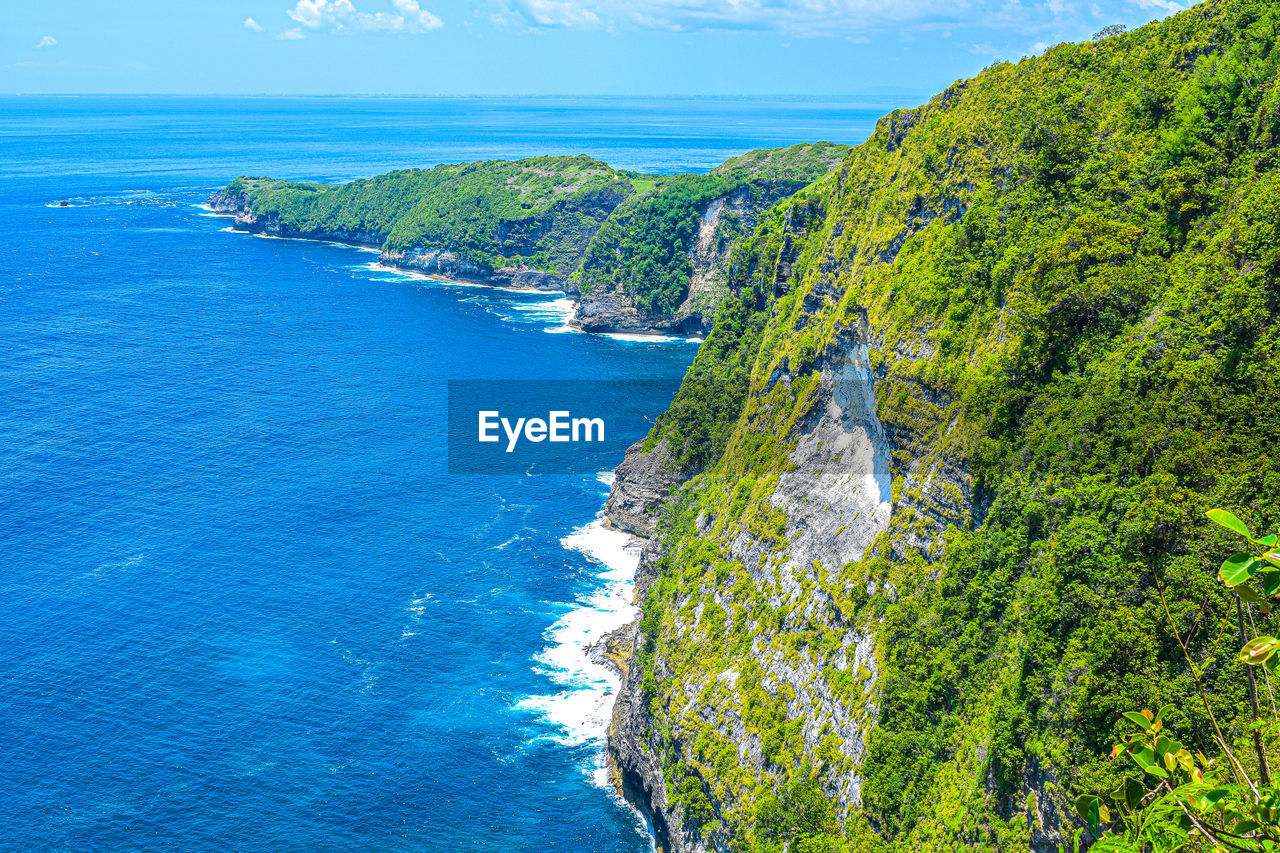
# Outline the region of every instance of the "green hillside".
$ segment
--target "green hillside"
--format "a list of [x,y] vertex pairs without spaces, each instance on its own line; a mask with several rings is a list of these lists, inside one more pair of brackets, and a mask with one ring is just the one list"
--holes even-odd
[[[700,845],[722,850],[837,850],[1052,849],[1080,823],[1070,806],[1078,793],[1113,790],[1126,766],[1108,759],[1121,711],[1174,704],[1168,723],[1191,747],[1214,755],[1210,724],[1157,596],[1157,579],[1203,673],[1208,699],[1229,738],[1244,740],[1249,715],[1235,598],[1214,578],[1232,540],[1203,520],[1206,509],[1224,505],[1259,527],[1280,521],[1280,466],[1271,456],[1280,441],[1280,72],[1280,9],[1260,0],[1215,0],[1141,30],[994,66],[915,110],[892,113],[836,172],[778,207],[734,257],[732,298],[648,446],[666,439],[692,480],[663,517],[664,555],[644,610],[636,662],[648,722],[644,736],[663,763],[670,816]],[[893,518],[856,561],[785,568],[794,514],[823,512],[781,495],[801,435],[826,404],[821,377],[857,329],[866,329],[877,419],[892,444]],[[852,636],[871,637],[872,658],[853,665]],[[1275,618],[1251,606],[1257,632],[1275,632]],[[764,554],[761,570],[743,562],[744,541]],[[835,719],[857,721],[857,736],[833,728]]]
[[[590,157],[548,157],[439,166],[429,170],[404,170],[339,185],[288,182],[265,178],[238,178],[222,191],[229,196],[245,195],[252,215],[276,220],[295,234],[354,233],[375,237],[386,251],[447,249],[485,271],[519,265],[574,278],[584,290],[616,286],[647,311],[670,312],[682,301],[691,275],[690,243],[706,205],[719,197],[744,189],[760,205],[788,195],[833,168],[850,147],[822,142],[742,155],[717,168],[713,175],[645,175],[617,170]],[[730,235],[735,239],[747,236],[742,228]]]
[[[576,267],[582,250],[575,246],[585,228],[587,240],[622,199],[634,192],[634,175],[618,172],[602,162],[585,157],[547,157],[513,161],[498,161],[438,166],[429,170],[402,170],[337,186],[242,178],[228,186],[228,192],[247,188],[253,213],[260,216],[274,216],[297,232],[345,229],[383,234],[386,248],[447,247],[479,265],[494,268],[515,262],[566,274]],[[543,227],[548,220],[555,224],[553,230]]]

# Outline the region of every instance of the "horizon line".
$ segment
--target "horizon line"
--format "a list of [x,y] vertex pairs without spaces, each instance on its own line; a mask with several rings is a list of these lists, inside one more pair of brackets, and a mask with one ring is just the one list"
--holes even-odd
[[729,93],[663,93],[643,92],[622,94],[605,92],[559,93],[370,93],[213,92],[209,93],[192,92],[0,92],[0,97],[61,97],[65,98],[86,97],[155,98],[169,97],[238,98],[514,98],[668,98],[691,99],[704,98],[721,99],[760,98],[829,98],[931,96],[947,88],[940,89],[907,89],[887,91],[864,90],[836,93],[771,93],[751,92]]

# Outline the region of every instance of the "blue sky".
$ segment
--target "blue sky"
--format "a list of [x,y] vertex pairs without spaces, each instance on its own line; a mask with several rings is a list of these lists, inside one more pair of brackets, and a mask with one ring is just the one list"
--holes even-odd
[[127,4],[90,0],[47,0],[11,4],[0,40],[0,93],[374,94],[781,94],[930,93],[999,59],[1016,60],[1060,41],[1085,39],[1107,24],[1134,26],[1167,16],[1182,7],[1172,0],[622,0],[482,0],[473,4],[447,0],[131,0]]

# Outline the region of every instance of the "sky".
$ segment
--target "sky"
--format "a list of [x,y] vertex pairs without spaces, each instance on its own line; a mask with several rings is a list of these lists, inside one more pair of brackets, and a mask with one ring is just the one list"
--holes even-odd
[[1106,25],[1138,26],[1179,11],[1185,5],[1171,0],[657,0],[480,0],[177,0],[42,0],[10,4],[0,41],[0,93],[261,94],[546,94],[819,95],[932,93],[1001,59],[1015,61],[1059,42],[1085,40]]

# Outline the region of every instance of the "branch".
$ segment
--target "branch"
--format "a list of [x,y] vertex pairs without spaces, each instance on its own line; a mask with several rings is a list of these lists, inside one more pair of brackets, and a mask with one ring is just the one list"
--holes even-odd
[[1248,785],[1255,797],[1259,796],[1258,791],[1228,746],[1209,703],[1197,668],[1171,616],[1159,577],[1159,573],[1153,569],[1153,578],[1168,622],[1180,647],[1193,676],[1199,695],[1212,723],[1216,738],[1225,755],[1229,758],[1233,774],[1238,782]]

